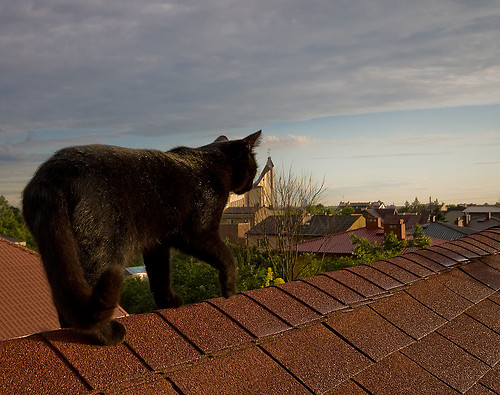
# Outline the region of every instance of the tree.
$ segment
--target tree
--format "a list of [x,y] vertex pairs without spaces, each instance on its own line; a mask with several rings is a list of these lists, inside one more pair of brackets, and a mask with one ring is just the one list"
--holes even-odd
[[317,205],[325,190],[324,181],[320,182],[316,181],[310,173],[304,173],[297,175],[290,166],[288,171],[276,172],[272,200],[278,210],[278,215],[274,216],[275,220],[275,235],[277,239],[276,245],[271,246],[270,243],[264,243],[270,258],[275,275],[287,281],[292,281],[298,277],[306,264],[298,259],[299,255],[297,246],[303,239],[304,224],[310,217],[311,208]]
[[429,204],[429,210],[433,216],[434,216],[436,221],[444,221],[446,218],[444,213],[442,209],[444,206],[444,202],[439,203],[439,199],[435,199],[435,201],[431,204]]
[[319,204],[311,206],[309,210],[309,213],[312,215],[333,215],[334,213],[334,209],[331,207],[327,207],[320,203]]
[[417,197],[416,197],[414,201],[411,205],[411,210],[410,212],[419,214],[423,211],[424,207],[424,205],[420,203],[420,202]]
[[351,215],[355,213],[355,208],[351,206],[347,206],[347,207],[342,208],[339,213],[341,215]]
[[353,234],[351,236],[351,241],[353,245],[353,258],[356,264],[367,264],[378,260],[387,259],[399,255],[406,246],[405,240],[398,240],[394,233],[389,233],[384,236],[384,241],[380,244],[372,242],[365,238],[361,238]]
[[407,199],[403,208],[402,206],[398,211],[401,213],[410,213],[411,211],[411,205]]
[[0,236],[5,236],[14,238],[26,242],[28,247],[32,249],[36,249],[36,245],[34,239],[26,225],[21,212],[17,207],[10,206],[6,198],[2,194],[0,197]]
[[417,247],[415,248],[421,249],[425,248],[431,245],[432,243],[431,239],[425,235],[425,234],[421,225],[417,224],[414,228],[414,232],[411,239],[407,241],[407,246],[410,247]]

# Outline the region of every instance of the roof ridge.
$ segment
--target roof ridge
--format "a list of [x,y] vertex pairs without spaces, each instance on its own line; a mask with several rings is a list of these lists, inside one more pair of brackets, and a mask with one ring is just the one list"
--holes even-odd
[[9,245],[36,256],[40,256],[41,255],[37,252],[19,244],[6,239],[4,237],[0,236],[0,242],[2,242]]

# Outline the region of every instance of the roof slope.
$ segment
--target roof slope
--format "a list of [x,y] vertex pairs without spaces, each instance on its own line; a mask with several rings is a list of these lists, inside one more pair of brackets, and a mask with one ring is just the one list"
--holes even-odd
[[[31,250],[0,237],[0,340],[9,339],[39,332],[57,329],[60,327],[56,310],[52,300],[51,292],[39,254]],[[116,317],[122,316],[127,313],[119,306],[115,312]]]
[[[466,227],[462,227],[452,224],[444,222],[439,221],[437,222],[431,222],[421,225],[423,229],[424,234],[429,237],[437,238],[445,240],[454,240],[464,236],[465,235],[476,233],[478,230]],[[409,233],[413,233],[416,227],[412,227],[406,230]]]
[[[346,231],[358,221],[363,216],[360,214],[355,214],[351,215],[313,215],[310,220],[306,222],[304,226],[301,228],[303,236],[314,237],[318,237],[336,233]],[[364,225],[364,219],[363,221],[363,227]]]
[[[352,242],[351,235],[355,235],[356,236],[381,245],[384,242],[385,236],[384,228],[363,228],[337,233],[314,239],[305,241],[297,245],[297,251],[304,253],[327,254],[349,255],[353,253],[354,246]],[[439,245],[447,241],[434,237],[430,237],[433,245]],[[414,248],[407,248],[402,252],[409,252],[416,249]]]
[[388,260],[317,276],[278,286],[246,292],[227,299],[220,298],[189,306],[121,318],[128,331],[125,343],[110,348],[86,344],[85,339],[68,330],[60,330],[8,341],[0,342],[0,393],[147,393],[185,394],[228,393],[370,393],[482,393],[500,393],[500,230],[498,228]]
[[56,311],[52,301],[50,288],[46,278],[44,270],[38,254],[26,248],[0,237],[0,340],[59,328],[59,323]]

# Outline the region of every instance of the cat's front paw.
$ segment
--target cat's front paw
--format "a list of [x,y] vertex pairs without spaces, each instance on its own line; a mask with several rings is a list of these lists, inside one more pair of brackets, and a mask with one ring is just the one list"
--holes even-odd
[[161,293],[156,292],[154,295],[155,302],[157,306],[159,309],[174,308],[182,306],[184,304],[183,300],[181,296],[173,292],[172,291],[169,295],[165,295],[164,293],[159,294]]
[[178,307],[182,306],[184,304],[183,299],[180,295],[176,294],[173,294],[170,300],[171,307],[175,308]]
[[227,299],[228,298],[236,294],[237,292],[237,290],[235,286],[233,287],[229,287],[225,289],[222,290],[222,296]]

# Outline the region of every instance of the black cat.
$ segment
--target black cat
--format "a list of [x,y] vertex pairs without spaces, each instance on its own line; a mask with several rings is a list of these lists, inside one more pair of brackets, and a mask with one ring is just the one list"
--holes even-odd
[[62,149],[41,165],[23,192],[23,212],[27,223],[37,242],[62,327],[73,327],[91,334],[101,344],[109,345],[121,343],[125,334],[125,327],[111,317],[119,301],[124,268],[137,255],[142,253],[155,301],[159,308],[176,307],[182,304],[182,300],[171,288],[169,257],[171,246],[209,263],[218,270],[222,295],[227,298],[236,292],[236,272],[233,257],[219,236],[218,230],[221,216],[230,191],[241,194],[251,189],[257,168],[253,149],[258,143],[261,130],[243,139],[230,141],[223,135],[210,144],[199,148],[178,147],[167,152],[102,145],[79,146]]

